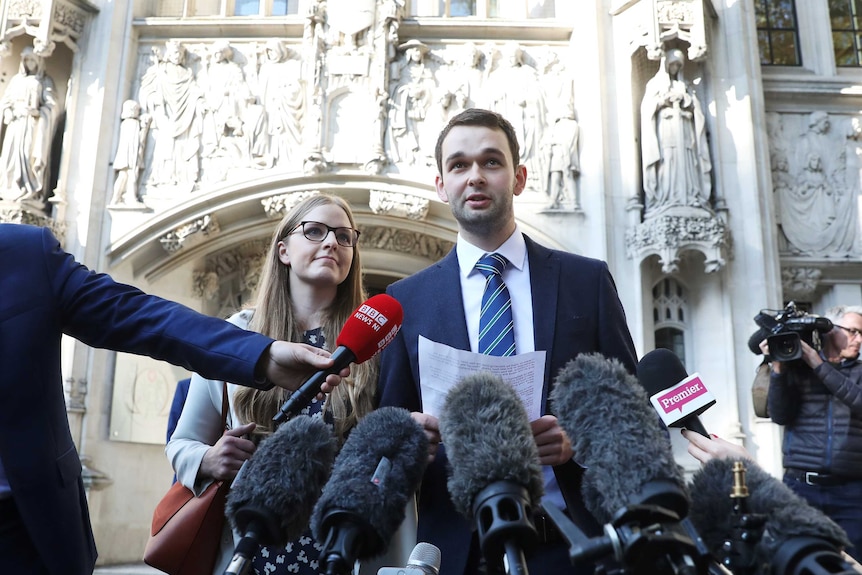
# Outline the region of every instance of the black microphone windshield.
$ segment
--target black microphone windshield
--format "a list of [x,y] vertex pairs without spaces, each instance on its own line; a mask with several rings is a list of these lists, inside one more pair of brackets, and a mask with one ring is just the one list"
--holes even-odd
[[225,514],[233,528],[242,535],[253,529],[257,545],[282,545],[302,535],[308,525],[312,510],[330,473],[336,450],[335,440],[329,427],[319,418],[298,417],[291,420],[261,442],[232,485],[227,497]]
[[[331,477],[313,511],[311,527],[318,542],[326,541],[322,557],[325,561],[327,553],[335,552],[339,563],[351,568],[355,560],[373,557],[385,551],[392,537],[404,519],[407,502],[417,489],[426,466],[428,454],[428,441],[424,431],[412,418],[407,410],[394,407],[382,407],[368,414],[352,431],[336,459]],[[352,531],[343,549],[338,546],[339,531]]]
[[[747,513],[765,515],[764,537],[758,546],[762,560],[770,560],[783,542],[800,537],[812,537],[823,540],[835,546],[847,546],[849,542],[843,530],[823,513],[798,496],[788,487],[751,461],[742,460],[745,467],[745,477],[748,490]],[[690,519],[711,552],[718,554],[724,541],[732,536],[734,525],[733,501],[730,496],[733,483],[733,466],[735,459],[714,459],[709,461],[693,476],[690,488],[692,495]]]
[[509,481],[526,488],[532,506],[536,509],[543,492],[543,479],[536,445],[523,404],[512,386],[489,372],[479,372],[463,379],[448,392],[439,420],[440,432],[451,467],[448,487],[454,507],[468,519],[473,520],[473,503],[477,494],[492,483],[499,481]]
[[619,361],[606,358],[599,354],[580,354],[559,372],[550,395],[551,407],[570,439],[576,459],[586,468],[582,480],[582,494],[586,507],[600,523],[608,523],[624,507],[631,504],[652,504],[664,507],[674,512],[681,518],[686,515],[688,505],[686,489],[681,469],[674,460],[669,439],[638,380],[628,373]]

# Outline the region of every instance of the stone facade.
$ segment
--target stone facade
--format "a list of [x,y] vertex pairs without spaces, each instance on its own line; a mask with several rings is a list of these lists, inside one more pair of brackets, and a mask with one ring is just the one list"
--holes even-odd
[[[858,201],[862,171],[860,102],[862,70],[834,66],[826,0],[797,1],[802,67],[761,67],[751,0],[596,0],[528,2],[533,18],[521,2],[499,2],[497,17],[480,1],[475,18],[436,16],[437,3],[418,0],[299,0],[292,15],[266,15],[274,3],[261,0],[261,16],[228,16],[217,12],[224,3],[186,0],[17,0],[0,6],[0,107],[14,96],[13,83],[25,49],[37,54],[52,85],[46,195],[28,194],[0,177],[0,219],[50,225],[82,262],[114,277],[210,314],[227,315],[247,301],[257,284],[262,247],[280,213],[304,195],[325,191],[346,197],[357,212],[368,287],[374,292],[444,256],[455,240],[456,223],[434,192],[434,147],[438,131],[453,114],[472,105],[499,110],[516,126],[529,179],[527,191],[515,200],[519,227],[543,244],[609,261],[641,356],[671,332],[690,372],[699,371],[719,402],[701,418],[709,430],[743,441],[769,471],[780,472],[780,429],[752,413],[749,389],[758,360],[746,347],[756,313],[796,299],[817,314],[836,303],[862,304]],[[63,342],[70,420],[89,482],[91,513],[103,565],[139,560],[153,509],[172,474],[163,452],[165,422],[174,384],[188,374],[167,364],[90,348],[71,340]],[[675,437],[679,462],[691,471],[696,465]],[[13,143],[5,116],[0,144]]]

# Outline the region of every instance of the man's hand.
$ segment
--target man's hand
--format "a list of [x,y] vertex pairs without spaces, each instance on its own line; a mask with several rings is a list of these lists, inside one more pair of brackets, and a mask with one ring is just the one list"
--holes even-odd
[[256,423],[249,423],[226,431],[222,437],[211,447],[206,452],[201,462],[199,474],[205,477],[226,481],[233,480],[243,463],[251,457],[255,450],[254,442],[243,437],[255,429]]
[[429,442],[428,449],[428,463],[431,463],[435,458],[441,439],[438,417],[419,412],[412,412],[411,416],[420,426],[424,430]]
[[[280,387],[293,391],[297,390],[307,378],[317,371],[331,367],[333,362],[328,351],[302,343],[292,343],[281,341],[275,341],[260,360],[265,362],[265,372],[267,380]],[[342,377],[346,377],[351,373],[348,366],[336,374],[330,374],[326,379],[322,389],[322,393],[330,393],[340,382]]]
[[557,418],[552,415],[545,415],[530,423],[532,432],[537,445],[541,464],[555,466],[565,463],[573,457],[573,452],[571,442],[564,430],[559,426]]

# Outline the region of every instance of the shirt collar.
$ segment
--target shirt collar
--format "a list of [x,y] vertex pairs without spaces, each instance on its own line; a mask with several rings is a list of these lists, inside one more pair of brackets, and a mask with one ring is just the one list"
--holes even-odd
[[479,259],[488,253],[498,253],[504,256],[514,268],[520,271],[524,269],[527,255],[525,238],[516,225],[515,230],[504,243],[492,252],[488,252],[470,243],[459,233],[456,244],[456,252],[458,259],[460,272],[462,279],[467,277],[475,271],[475,266]]

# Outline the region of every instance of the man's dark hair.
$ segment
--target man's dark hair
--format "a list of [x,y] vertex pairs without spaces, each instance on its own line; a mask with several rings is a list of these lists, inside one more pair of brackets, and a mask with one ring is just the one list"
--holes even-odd
[[515,131],[511,123],[498,113],[492,111],[476,108],[469,108],[454,116],[443,129],[438,137],[435,149],[435,157],[439,173],[443,175],[442,162],[442,144],[451,129],[457,126],[479,126],[503,131],[507,138],[513,161],[513,172],[517,169],[519,162],[519,145]]

